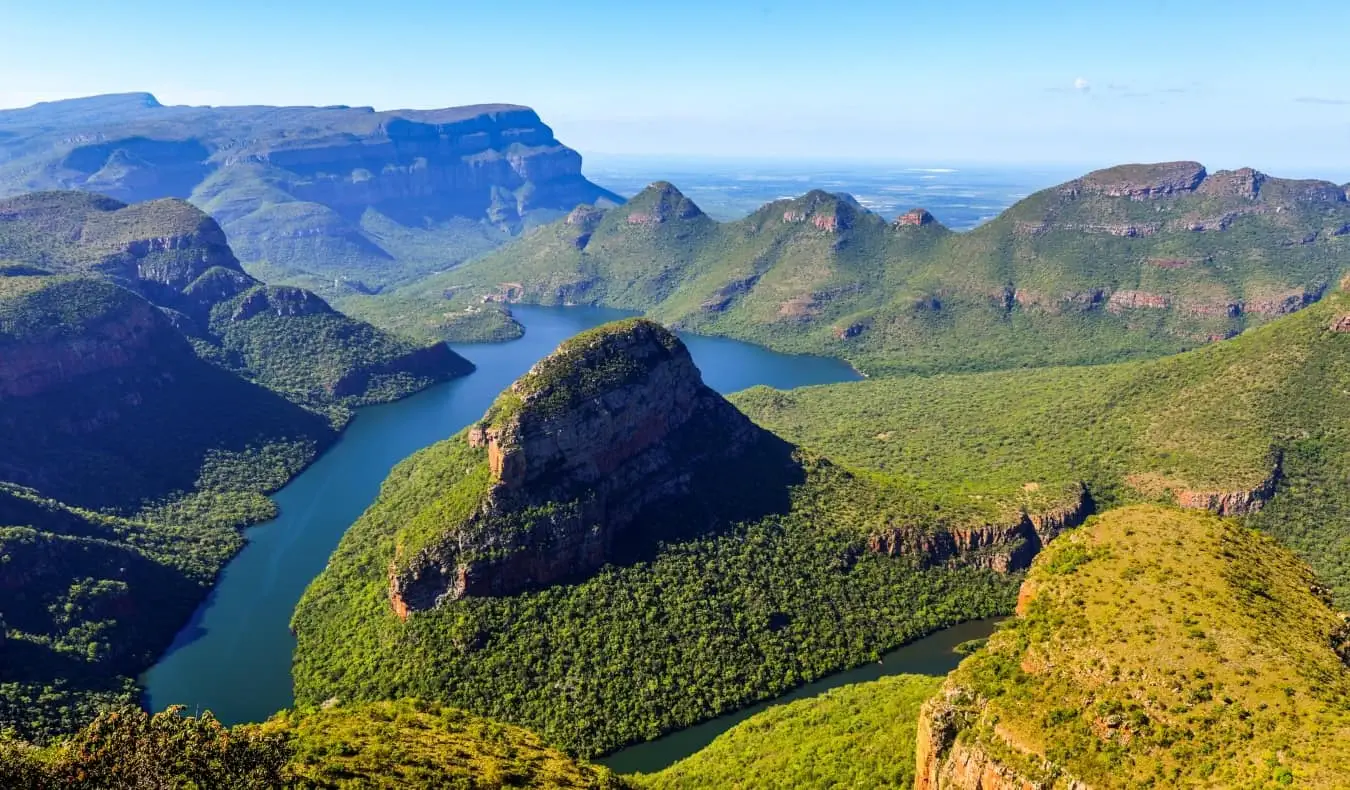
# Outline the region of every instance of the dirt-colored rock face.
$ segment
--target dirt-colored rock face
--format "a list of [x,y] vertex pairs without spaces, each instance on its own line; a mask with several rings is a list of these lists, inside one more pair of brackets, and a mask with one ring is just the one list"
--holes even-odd
[[1143,308],[1156,309],[1162,309],[1170,306],[1172,300],[1166,295],[1134,290],[1122,290],[1112,293],[1107,302],[1107,309],[1113,312],[1118,312],[1128,309],[1139,309]]
[[931,213],[924,209],[920,208],[916,208],[898,216],[894,223],[896,227],[919,226],[923,226],[931,224],[935,221]]
[[1251,489],[1230,491],[1180,490],[1176,494],[1177,505],[1181,508],[1206,510],[1221,516],[1241,516],[1250,515],[1260,511],[1274,495],[1282,473],[1282,459],[1277,457],[1268,476]]
[[1219,171],[1205,178],[1198,191],[1203,194],[1227,197],[1241,197],[1251,199],[1256,197],[1266,176],[1251,168],[1242,168],[1234,171]]
[[942,565],[980,567],[1004,573],[1025,569],[1044,546],[1065,530],[1079,525],[1092,513],[1093,504],[1085,488],[1079,490],[1077,502],[1038,513],[1023,513],[1019,519],[1008,523],[956,528],[938,532],[930,532],[911,526],[894,527],[874,534],[868,539],[869,550],[891,556],[913,556],[924,568]]
[[609,559],[615,546],[629,531],[641,530],[651,513],[676,506],[693,492],[692,479],[710,464],[734,463],[767,435],[703,383],[686,347],[668,331],[649,321],[631,321],[575,338],[516,383],[502,399],[515,402],[505,418],[493,411],[468,433],[467,442],[487,451],[491,483],[475,514],[463,525],[448,525],[446,539],[391,572],[390,593],[395,612],[407,613],[468,596],[503,595],[591,572]]

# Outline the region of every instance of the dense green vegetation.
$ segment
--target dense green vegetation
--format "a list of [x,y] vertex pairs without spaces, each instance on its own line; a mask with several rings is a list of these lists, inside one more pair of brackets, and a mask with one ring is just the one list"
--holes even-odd
[[772,788],[909,788],[914,783],[914,734],[921,705],[940,687],[942,679],[911,675],[900,675],[834,689],[819,696],[772,707],[725,732],[706,748],[658,773],[631,777],[634,784],[659,790],[719,788],[727,789]]
[[0,785],[33,790],[80,789],[97,790],[237,788],[243,790],[358,787],[363,788],[437,787],[488,790],[510,787],[553,788],[620,788],[627,785],[603,768],[576,762],[542,744],[534,734],[447,708],[408,700],[359,706],[283,712],[265,724],[224,728],[209,715],[189,718],[176,708],[152,715],[131,707],[104,713],[74,735],[44,748],[0,738]]
[[1065,783],[1072,778],[1100,788],[1201,786],[1334,788],[1344,786],[1347,742],[1343,735],[1350,723],[1350,669],[1334,647],[1344,639],[1344,617],[1319,596],[1310,569],[1269,540],[1228,520],[1152,506],[1136,506],[1107,513],[1049,547],[1035,562],[1023,590],[1021,613],[953,673],[927,712],[952,727],[938,742],[940,761],[951,749],[980,754],[1032,781]]
[[295,669],[298,699],[312,705],[334,696],[345,700],[416,696],[441,701],[530,728],[570,751],[591,756],[776,695],[837,670],[872,660],[899,644],[955,622],[1009,610],[1016,579],[973,569],[918,570],[911,559],[885,557],[866,551],[866,538],[892,512],[904,512],[904,497],[825,463],[808,461],[806,481],[791,491],[789,511],[711,534],[657,545],[643,556],[606,567],[588,579],[507,597],[468,598],[399,620],[390,607],[387,575],[401,529],[445,515],[466,471],[463,439],[458,437],[415,455],[395,469],[374,506],[349,530],[325,572],[308,589],[293,620],[298,639]]
[[794,442],[829,452],[832,458],[851,467],[877,471],[909,489],[922,491],[951,510],[986,518],[1023,501],[1032,482],[1039,493],[1084,481],[1100,508],[1139,499],[1175,500],[1180,492],[1244,493],[1257,491],[1279,468],[1275,497],[1267,509],[1249,519],[1289,545],[1321,573],[1343,605],[1350,605],[1350,530],[1338,513],[1345,496],[1350,403],[1340,394],[1350,388],[1350,334],[1331,330],[1332,323],[1350,312],[1350,295],[1338,291],[1313,307],[1227,341],[1170,358],[1105,366],[874,380],[783,392],[756,387],[732,400],[758,422]]
[[471,372],[471,363],[441,345],[420,351],[414,343],[343,315],[319,302],[299,313],[279,315],[274,308],[240,319],[241,307],[261,298],[284,309],[298,298],[318,299],[293,289],[259,286],[211,309],[210,328],[219,349],[207,345],[207,355],[218,355],[228,366],[245,372],[250,378],[300,403],[321,408],[335,400],[348,407],[396,400],[443,379]]
[[452,327],[440,319],[471,307],[484,297],[550,304],[598,304],[635,310],[690,331],[727,335],[785,351],[841,356],[868,374],[934,373],[1067,364],[1096,364],[1175,353],[1237,332],[1313,300],[1348,267],[1350,237],[1339,232],[1350,220],[1344,189],[1332,185],[1217,172],[1196,189],[1142,200],[1107,195],[1116,182],[1167,178],[1168,165],[1099,172],[1031,196],[969,233],[952,233],[936,223],[891,225],[845,198],[816,191],[795,199],[775,201],[741,221],[716,224],[669,184],[657,183],[625,205],[605,212],[580,208],[568,220],[550,225],[478,260],[386,295],[383,311],[401,314],[404,326],[447,334],[472,326],[462,318]]

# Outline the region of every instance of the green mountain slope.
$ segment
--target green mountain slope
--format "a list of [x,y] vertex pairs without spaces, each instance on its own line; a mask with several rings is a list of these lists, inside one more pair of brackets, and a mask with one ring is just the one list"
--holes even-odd
[[1226,520],[1159,507],[1137,506],[1109,512],[1053,545],[1034,563],[1019,599],[1020,616],[991,637],[988,647],[963,662],[925,709],[919,725],[916,789],[976,788],[982,775],[1004,787],[1033,782],[1046,787],[1345,787],[1348,776],[1345,733],[1350,725],[1350,671],[1346,664],[1346,619],[1321,597],[1309,569],[1269,540]]
[[216,223],[183,201],[168,200],[128,206],[106,198],[73,192],[34,194],[0,202],[0,295],[0,602],[9,644],[0,673],[0,723],[38,739],[75,728],[99,705],[135,700],[135,678],[162,651],[208,591],[223,563],[243,544],[239,528],[276,514],[266,494],[281,487],[330,443],[356,404],[397,397],[472,368],[441,344],[424,349],[335,312],[315,295],[298,289],[266,287],[242,272]]
[[869,538],[893,518],[942,529],[926,499],[843,471],[756,428],[701,382],[685,348],[674,336],[648,321],[611,324],[569,341],[499,398],[480,424],[403,462],[392,474],[377,501],[351,530],[296,609],[296,692],[301,703],[411,695],[443,701],[534,729],[551,742],[589,756],[770,697],[839,669],[876,659],[885,651],[944,625],[1008,609],[1016,579],[990,568],[1017,568],[1041,510],[1016,515],[1004,540],[991,540],[978,558],[932,566],[870,548]]
[[[758,424],[795,443],[800,476],[767,512],[695,537],[665,536],[657,521],[638,521],[646,550],[631,554],[587,554],[584,568],[552,564],[573,550],[571,519],[589,506],[571,501],[553,476],[587,466],[586,441],[607,445],[604,431],[561,390],[521,380],[472,431],[413,457],[393,474],[373,508],[350,530],[328,568],[310,588],[295,615],[297,692],[304,701],[416,694],[530,726],[556,742],[589,755],[695,721],[868,658],[951,617],[1006,607],[1008,584],[1044,543],[1094,509],[1154,499],[1241,518],[1268,531],[1312,562],[1343,602],[1350,591],[1343,519],[1322,520],[1342,498],[1350,382],[1350,296],[1338,291],[1305,310],[1231,339],[1174,357],[1105,366],[886,379],[781,392],[757,387],[733,399]],[[653,397],[608,394],[609,370],[628,376],[643,369],[623,356],[590,358],[567,344],[537,375],[595,383],[585,402],[617,404]],[[745,460],[712,477],[732,486],[727,502],[772,491],[783,483],[751,482],[764,468]],[[714,431],[732,459],[739,428]],[[547,441],[531,452],[533,431],[534,418]],[[498,511],[483,501],[515,502],[522,510]],[[624,490],[647,491],[658,482],[647,480]],[[661,392],[680,390],[659,376]],[[546,403],[548,418],[529,416]],[[501,521],[470,515],[501,512]]]
[[375,111],[367,107],[165,107],[148,94],[125,94],[46,103],[23,109],[0,111],[0,196],[40,190],[79,189],[133,202],[167,198],[189,199],[224,225],[237,252],[255,273],[271,281],[316,288],[332,298],[361,294],[444,269],[498,246],[523,230],[558,218],[580,203],[618,204],[621,199],[583,178],[580,155],[560,143],[532,109],[502,104],[428,110]]
[[1345,435],[1350,406],[1343,393],[1350,388],[1350,296],[1339,290],[1310,308],[1229,340],[1170,358],[1096,367],[1002,372],[964,376],[884,379],[783,392],[757,388],[734,397],[735,403],[760,424],[797,443],[829,452],[832,458],[853,468],[873,470],[907,487],[924,490],[950,508],[985,512],[1035,493],[1084,483],[1100,507],[1140,499],[1156,499],[1248,517],[1251,523],[1274,534],[1316,568],[1344,606],[1350,603],[1350,532],[1341,513],[1350,448]]
[[834,689],[819,696],[773,707],[732,728],[702,750],[656,774],[629,777],[639,787],[698,790],[702,788],[748,789],[753,788],[909,788],[914,782],[913,751],[905,747],[914,743],[920,706],[941,686],[941,678],[901,675]]
[[202,212],[181,200],[160,200],[128,206],[108,198],[77,192],[50,192],[0,200],[0,256],[53,273],[102,277],[137,293],[161,308],[179,330],[191,339],[204,357],[308,406],[356,405],[403,396],[439,380],[468,372],[472,365],[438,343],[424,348],[338,313],[316,295],[296,288],[264,286],[243,271],[219,226]]
[[405,315],[400,325],[426,334],[464,330],[466,309],[499,321],[480,302],[594,303],[638,310],[682,329],[742,338],[781,350],[837,355],[874,374],[922,373],[1106,362],[1171,353],[1229,336],[1315,301],[1350,264],[1350,208],[1344,188],[1326,182],[1277,179],[1249,170],[1207,172],[1195,162],[1114,167],[1035,194],[974,231],[953,234],[918,209],[889,225],[845,197],[818,192],[769,204],[748,218],[718,225],[669,185],[659,182],[622,207],[602,212],[585,208],[490,255],[392,294],[382,311]]

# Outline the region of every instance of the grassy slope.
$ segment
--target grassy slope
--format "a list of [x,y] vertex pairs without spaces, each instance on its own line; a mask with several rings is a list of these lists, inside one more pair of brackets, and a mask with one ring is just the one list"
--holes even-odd
[[[672,199],[668,185],[657,185],[592,224],[556,223],[469,264],[392,293],[383,311],[419,317],[404,323],[428,334],[464,331],[473,323],[463,317],[450,327],[437,317],[462,312],[484,294],[499,293],[528,302],[601,304],[638,310],[694,331],[730,335],[785,351],[836,354],[871,374],[925,373],[1119,361],[1180,351],[1265,321],[1283,298],[1311,292],[1336,281],[1350,260],[1350,236],[1335,233],[1350,220],[1350,203],[1310,198],[1306,183],[1270,179],[1257,198],[1200,194],[1141,201],[1086,194],[1068,197],[1057,187],[1025,199],[992,222],[968,233],[953,234],[935,224],[896,228],[840,199],[820,192],[770,204],[743,220],[718,225],[701,216],[668,219],[658,226],[629,220],[649,213],[648,203]],[[1167,297],[1171,307],[1109,310],[1090,296],[1098,291],[1138,291]],[[1128,238],[1085,226],[1155,226],[1160,232]],[[1225,230],[1190,231],[1186,224],[1235,213]],[[837,221],[845,228],[835,234],[816,227],[816,219]],[[1228,313],[1232,304],[1247,305],[1237,317]]]
[[1350,296],[1338,291],[1313,307],[1229,341],[1170,358],[1097,367],[1015,371],[959,376],[883,379],[782,392],[758,388],[737,395],[733,401],[758,422],[794,442],[829,452],[833,459],[855,468],[873,470],[957,508],[983,509],[1024,496],[1026,482],[1055,487],[1083,480],[1101,506],[1145,498],[1168,498],[1177,490],[1240,491],[1257,487],[1282,453],[1285,471],[1272,504],[1251,521],[1279,538],[1319,569],[1343,603],[1350,602],[1350,531],[1337,515],[1350,490],[1342,471],[1350,464],[1346,432],[1350,419],[1350,335],[1328,330],[1335,318],[1350,312]]
[[727,731],[702,750],[656,774],[631,776],[634,785],[659,790],[718,788],[745,790],[752,788],[908,788],[914,782],[914,742],[919,708],[942,684],[941,678],[903,675],[833,689],[822,695],[770,708]]
[[1106,514],[1053,545],[1035,561],[1025,587],[1025,614],[993,636],[987,649],[966,660],[947,681],[958,709],[968,713],[956,742],[974,746],[1030,778],[1074,777],[1100,788],[1193,786],[1252,787],[1291,785],[1314,788],[1344,787],[1350,717],[1350,672],[1331,646],[1344,618],[1315,593],[1310,570],[1270,541],[1229,521],[1152,506],[1135,506]]
[[617,789],[630,786],[604,768],[571,759],[544,744],[532,733],[451,709],[410,700],[284,712],[265,723],[225,728],[208,715],[193,718],[173,709],[152,716],[134,708],[107,713],[72,736],[41,749],[0,736],[0,785],[40,790],[75,787],[122,788],[137,787],[230,788],[234,790],[274,790],[278,788],[401,788],[405,787],[498,789],[512,787]]
[[354,786],[375,788],[440,787],[504,788],[509,787],[554,788],[619,788],[626,785],[603,767],[578,762],[544,744],[536,735],[520,728],[482,719],[452,708],[406,700],[283,713],[262,727],[265,732],[282,732],[293,737],[294,754],[287,769],[300,783],[311,782],[323,787]]

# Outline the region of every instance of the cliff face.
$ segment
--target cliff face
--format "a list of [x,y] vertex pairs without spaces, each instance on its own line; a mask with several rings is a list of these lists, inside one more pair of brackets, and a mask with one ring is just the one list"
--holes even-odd
[[773,440],[703,383],[687,349],[675,336],[652,322],[636,320],[603,327],[569,341],[504,393],[482,422],[471,428],[464,441],[484,451],[490,483],[466,523],[448,526],[444,538],[405,561],[396,560],[390,580],[391,601],[400,614],[468,596],[504,595],[588,573],[613,558],[624,540],[650,538],[664,518],[680,513],[685,520],[717,524],[722,503],[700,501],[699,477],[734,467]]
[[[0,196],[37,190],[78,189],[132,202],[169,198],[189,199],[208,211],[228,229],[237,252],[246,258],[301,273],[331,275],[336,293],[345,293],[344,278],[358,290],[372,289],[461,260],[501,244],[536,218],[550,220],[583,203],[616,205],[623,200],[582,176],[580,154],[562,144],[533,110],[516,105],[494,104],[423,111],[341,107],[164,107],[151,97],[99,97],[0,112]],[[414,242],[433,240],[434,254]]]
[[978,567],[1005,573],[1025,569],[1044,546],[1065,530],[1079,525],[1092,513],[1093,503],[1085,487],[1080,487],[1073,502],[1033,513],[1025,511],[1015,521],[956,528],[935,532],[911,526],[894,527],[874,534],[868,540],[869,549],[888,556],[913,556],[925,567],[944,565]]

